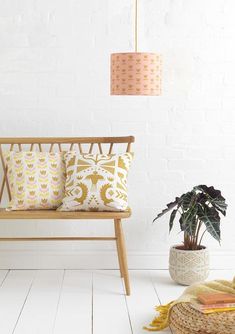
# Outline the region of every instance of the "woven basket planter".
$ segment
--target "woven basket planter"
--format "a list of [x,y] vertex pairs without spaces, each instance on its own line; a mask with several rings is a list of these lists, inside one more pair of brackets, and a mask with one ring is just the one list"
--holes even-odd
[[171,278],[176,282],[183,285],[190,285],[196,282],[203,281],[208,277],[209,273],[209,253],[207,249],[203,248],[199,250],[192,251],[184,250],[176,248],[178,246],[174,246],[170,248],[169,265],[169,269]]
[[191,307],[189,303],[181,303],[174,306],[171,311],[170,316],[170,328],[174,334],[231,334],[235,333],[235,311],[224,312],[218,313],[208,314],[204,314],[198,311]]

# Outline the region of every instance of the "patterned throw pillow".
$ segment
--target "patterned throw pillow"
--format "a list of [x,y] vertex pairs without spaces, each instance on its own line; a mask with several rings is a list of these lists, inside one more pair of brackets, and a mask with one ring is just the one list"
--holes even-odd
[[63,153],[35,152],[17,152],[9,151],[6,156],[6,161],[8,168],[9,182],[12,198],[8,206],[7,210],[28,210],[55,209],[61,205],[64,195],[65,173],[65,166],[63,157]]
[[63,211],[122,211],[126,210],[128,206],[127,195],[127,176],[130,165],[133,158],[133,153],[116,154],[79,154],[72,151],[66,153],[64,157],[65,159],[67,177],[65,187],[65,197],[62,206],[56,210]]

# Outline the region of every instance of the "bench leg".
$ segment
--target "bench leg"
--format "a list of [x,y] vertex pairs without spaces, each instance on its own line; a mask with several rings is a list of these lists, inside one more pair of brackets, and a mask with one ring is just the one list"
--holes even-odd
[[116,239],[116,243],[118,258],[119,266],[120,270],[120,274],[123,279],[124,275],[124,272],[122,258],[121,253],[120,242],[118,238],[118,227],[117,229],[118,221],[117,223],[115,219],[114,221],[115,235]]
[[121,275],[124,279],[125,287],[127,296],[128,295],[130,295],[130,287],[128,270],[127,261],[126,251],[125,244],[124,236],[122,228],[121,219],[116,219],[114,220],[115,228],[115,234],[116,238],[118,255],[120,268]]

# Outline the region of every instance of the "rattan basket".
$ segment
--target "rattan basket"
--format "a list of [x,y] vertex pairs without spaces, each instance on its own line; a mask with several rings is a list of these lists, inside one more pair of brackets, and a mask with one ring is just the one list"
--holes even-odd
[[204,314],[198,311],[191,307],[189,303],[181,303],[174,306],[171,311],[170,316],[170,328],[174,334],[235,334],[235,311],[224,312],[218,313],[208,314]]

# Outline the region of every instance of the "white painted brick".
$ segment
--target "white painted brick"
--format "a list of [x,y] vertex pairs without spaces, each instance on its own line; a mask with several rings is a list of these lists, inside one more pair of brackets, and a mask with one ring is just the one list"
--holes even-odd
[[52,52],[46,52],[45,49],[25,48],[6,48],[2,50],[0,57],[1,60],[0,65],[0,72],[18,72],[22,73],[27,72],[37,72],[54,71],[58,71],[57,61],[57,57],[56,52],[50,53]]
[[[106,120],[111,118],[113,123],[120,121],[121,118],[121,120],[125,120],[130,123],[131,122],[135,120],[135,121],[140,122],[140,121],[145,122],[148,114],[145,109],[141,110],[136,110],[134,106],[134,108],[129,107],[124,109],[120,108],[121,109],[112,109],[108,107],[101,107],[103,106],[96,108],[100,110],[95,110],[94,113],[97,118],[102,120]],[[95,109],[95,106],[93,106],[93,109]],[[88,102],[90,105],[89,101]]]
[[[187,25],[187,33],[194,34],[198,34],[203,31],[205,23],[205,12],[201,1],[197,1],[197,5],[192,6],[190,1],[180,1],[180,3],[173,1],[169,7],[168,13],[166,14],[165,21],[166,25],[176,29],[183,30]],[[180,7],[185,9],[181,11],[181,15],[179,15]]]
[[166,136],[162,134],[158,135],[155,131],[151,134],[149,134],[144,137],[139,138],[136,140],[142,144],[147,143],[148,146],[151,146],[152,149],[162,147],[166,145]]
[[225,146],[224,153],[224,155],[227,161],[228,160],[234,160],[235,156],[235,147],[229,147],[229,142],[226,148]]
[[[231,37],[233,33],[231,32],[231,33],[224,37],[224,43],[223,41],[224,47],[224,62],[226,62],[226,68],[230,68],[233,67],[234,63],[234,55],[235,47],[233,43],[231,43]],[[235,28],[231,29],[232,30],[234,29]]]
[[[213,119],[214,118],[207,120],[207,122],[199,123],[193,123],[192,126],[192,133],[196,135],[200,134],[201,135],[216,135],[219,133],[221,133],[221,125],[216,122],[216,124]],[[208,126],[208,122],[209,122],[210,122],[210,126]]]
[[221,106],[218,104],[217,108],[209,109],[205,111],[205,125],[209,123],[212,124],[216,125],[221,126],[221,116],[224,112]]
[[136,168],[137,171],[141,171],[146,166],[153,166],[152,168],[148,170],[149,175],[151,178],[151,174],[157,171],[165,171],[167,168],[167,163],[166,159],[160,159],[156,157],[148,158],[138,155],[138,151],[136,155],[135,153],[135,160],[133,165],[134,167],[132,168]]
[[[233,117],[231,116],[235,114],[233,113],[232,113],[235,108],[235,98],[233,97],[228,97],[225,99],[223,99],[222,104],[222,112],[223,110],[222,115],[223,115],[228,119],[230,119],[226,117]],[[229,115],[228,113],[229,111]]]
[[222,99],[221,95],[217,96],[213,96],[212,98],[207,96],[203,96],[203,98],[197,98],[193,97],[186,99],[185,104],[185,109],[188,110],[195,111],[193,110],[204,112],[202,111],[209,110],[214,110],[222,106]]
[[191,109],[182,110],[176,109],[178,110],[173,110],[170,112],[169,113],[169,118],[173,124],[175,122],[180,122],[184,124],[191,123],[195,124],[196,123],[203,123],[201,122],[205,121],[205,114],[204,110],[189,110]]
[[39,91],[38,95],[50,95],[56,95],[60,97],[67,97],[76,96],[76,91],[77,93],[78,87],[77,88],[76,85],[75,75],[71,73],[55,73],[51,72],[53,73],[41,73],[37,75],[38,87]]
[[11,95],[1,95],[0,97],[1,101],[0,105],[0,109],[2,112],[13,109],[17,107],[18,108],[26,109],[30,108],[35,109],[35,107],[37,104],[37,97],[33,96],[25,96],[19,95],[21,96]]
[[10,72],[8,73],[1,73],[0,76],[0,94],[3,95],[10,95],[13,97],[14,95],[19,96],[33,96],[37,95],[38,91],[38,89],[37,74],[29,73],[23,73],[19,75],[19,74],[14,72]]
[[138,114],[137,111],[140,112],[145,113],[147,108],[148,108],[148,98],[144,96],[134,96],[136,97],[130,96],[125,96],[125,98],[122,97],[124,96],[110,96],[108,97],[109,101],[109,106],[114,110],[125,110],[127,115],[130,112],[134,112],[134,110],[136,115],[138,118]]
[[206,164],[204,160],[198,160],[194,159],[189,160],[183,159],[181,160],[172,160],[168,161],[168,166],[169,170],[177,171],[177,170],[179,171],[184,170],[182,171],[195,170],[200,170],[205,168],[206,166]]
[[[153,227],[151,223],[154,214],[177,195],[200,183],[214,185],[222,190],[230,205],[229,220],[234,221],[235,210],[232,204],[234,195],[235,145],[235,39],[234,0],[139,0],[139,51],[157,52],[163,54],[163,95],[159,97],[109,96],[110,52],[133,51],[133,3],[125,0],[116,1],[32,0],[10,1],[0,1],[0,136],[92,136],[135,135],[136,141],[133,147],[135,154],[129,181],[131,205],[133,209],[133,217],[126,229],[129,249],[145,251],[164,250],[179,237],[175,230],[168,238],[167,218],[160,224]],[[59,225],[62,232],[78,234],[78,225],[73,222]],[[222,232],[227,243],[232,237],[231,229],[225,228]],[[93,234],[98,229],[90,224],[84,226]],[[53,224],[49,224],[50,234],[56,233]],[[207,240],[212,249],[216,247],[212,240]],[[83,249],[98,249],[98,246],[87,246]],[[31,232],[39,233],[33,225]],[[103,227],[109,233],[109,227],[98,225]],[[23,225],[23,229],[27,230],[27,225]]]
[[[148,182],[149,178],[148,174],[147,173],[143,168],[139,171],[138,171],[133,168],[129,171],[128,182],[131,186],[130,190],[131,192],[135,192],[134,189],[138,189],[139,187],[138,183],[136,183],[133,181],[137,179],[142,180],[140,181],[144,183]],[[134,164],[134,167],[135,167],[135,162],[133,162],[132,167]],[[135,158],[134,159],[135,161]]]
[[[163,109],[163,110],[157,107],[153,110],[150,109],[148,113],[149,116],[147,120],[148,128],[150,133],[154,133],[159,127],[169,124],[169,113],[168,111]],[[157,117],[157,122],[156,120]]]
[[176,181],[180,183],[183,181],[184,175],[184,171],[178,171],[166,170],[162,170],[158,168],[158,165],[154,165],[154,168],[151,168],[149,171],[149,177],[151,181],[157,181],[162,180],[167,183],[175,182]]
[[[116,122],[111,124],[112,133],[118,133],[121,135],[131,134],[138,137],[138,136],[143,135],[145,136],[147,132],[147,123],[145,122],[138,122],[134,121],[132,122],[122,121],[118,122],[119,121]],[[103,129],[103,122],[101,125]]]
[[185,159],[218,159],[216,158],[220,159],[224,157],[224,150],[223,148],[213,147],[208,147],[210,148],[205,147],[202,147],[198,148],[185,148],[183,155]]
[[226,135],[234,135],[235,131],[235,126],[234,122],[229,122],[227,118],[227,122],[224,122],[221,128],[222,133]]
[[186,184],[190,184],[192,185],[193,183],[198,184],[209,184],[213,185],[213,183],[214,183],[216,187],[219,183],[220,187],[224,184],[224,178],[223,173],[221,176],[219,169],[215,168],[211,168],[209,172],[206,168],[199,170],[198,170],[197,171],[193,170],[189,170],[184,173],[184,176]]
[[179,159],[183,158],[183,150],[168,148],[167,147],[161,148],[154,148],[150,146],[149,145],[148,156],[149,158],[156,159],[163,158],[168,160],[169,159]]
[[207,136],[207,135],[202,136],[198,135],[184,136],[172,136],[174,135],[167,136],[167,144],[172,146],[175,147],[186,147],[184,146],[193,147],[208,147],[206,148],[212,147],[216,147],[220,148],[224,146],[226,142],[235,145],[235,134],[230,136],[226,135],[221,135],[221,133],[216,136],[216,135]]
[[28,47],[29,45],[28,36],[25,34],[21,33],[17,33],[13,34],[10,32],[5,31],[1,31],[0,36],[0,45],[4,47],[14,48],[15,47]]

